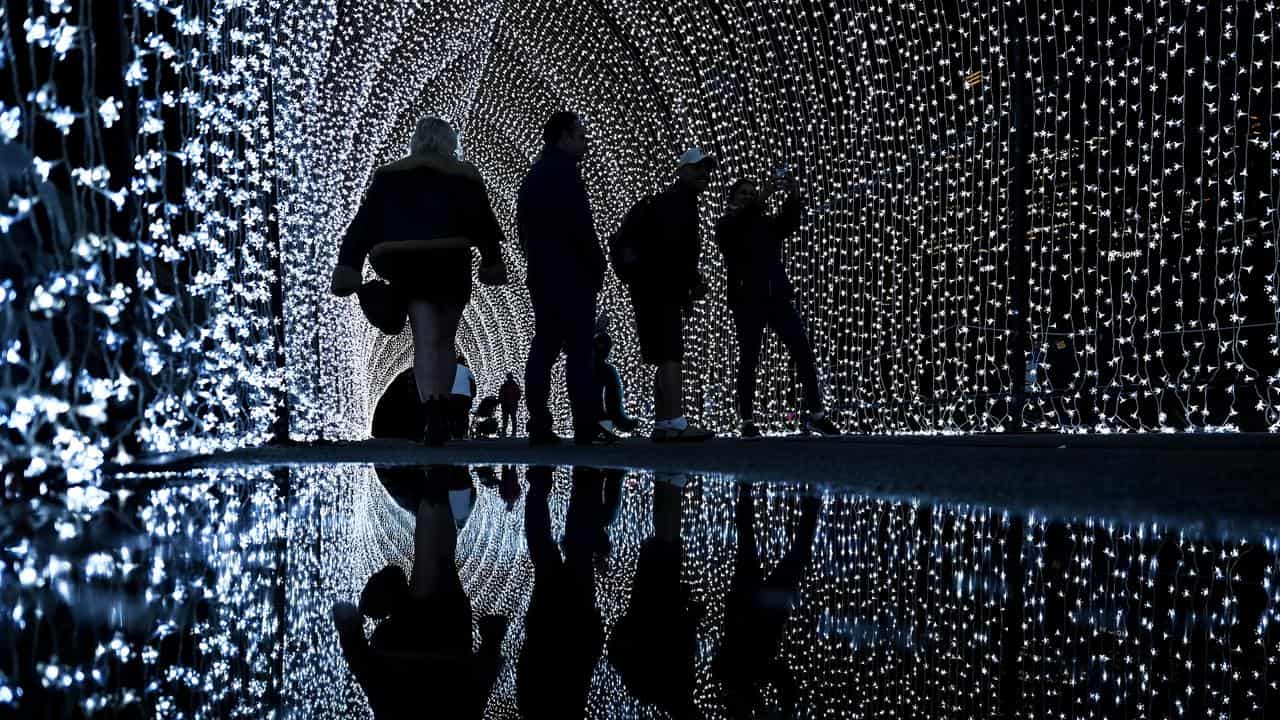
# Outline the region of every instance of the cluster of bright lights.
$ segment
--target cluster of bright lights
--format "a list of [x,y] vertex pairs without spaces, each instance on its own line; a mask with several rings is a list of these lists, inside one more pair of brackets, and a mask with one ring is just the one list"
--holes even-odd
[[[341,234],[375,165],[400,154],[415,117],[432,111],[450,117],[463,131],[464,154],[481,168],[509,237],[515,189],[538,149],[539,125],[551,110],[573,107],[587,117],[593,148],[584,166],[599,229],[607,235],[632,201],[670,180],[674,155],[692,143],[714,150],[725,166],[703,202],[703,269],[713,288],[688,329],[688,414],[718,429],[733,427],[736,343],[724,303],[724,276],[711,234],[728,182],[787,164],[797,171],[808,207],[801,232],[786,245],[798,300],[819,358],[827,402],[847,430],[867,432],[978,431],[1025,427],[1078,431],[1276,428],[1280,383],[1277,334],[1276,153],[1273,112],[1276,12],[1265,2],[1224,3],[1220,12],[1186,1],[1139,0],[1114,12],[1092,3],[1056,0],[1023,11],[998,2],[757,3],[493,2],[403,4],[365,0],[338,16],[320,13],[297,23],[321,59],[297,57],[299,66],[326,68],[320,76],[295,74],[304,131],[290,146],[305,152],[282,217],[291,276],[289,322],[298,436],[360,436],[381,388],[412,360],[406,335],[389,341],[367,327],[351,301],[327,298],[323,285]],[[458,340],[489,395],[509,370],[520,372],[532,332],[527,293],[518,286],[477,290]],[[600,303],[613,320],[617,358],[633,410],[649,415],[650,372],[640,363],[625,292],[611,278]],[[766,427],[780,431],[799,402],[793,369],[781,346],[767,337],[757,390]],[[1011,238],[1022,206],[1028,237]],[[519,279],[522,262],[508,247],[508,260]]]
[[8,659],[0,675],[0,706],[22,718],[50,707],[67,708],[77,718],[139,711],[140,716],[159,718],[268,717],[278,701],[279,665],[285,653],[280,641],[282,615],[277,598],[286,580],[281,563],[286,527],[282,489],[268,471],[231,470],[180,477],[156,476],[131,480],[150,486],[180,480],[153,490],[73,489],[64,496],[8,506],[7,527],[16,528],[19,513],[34,519],[0,553],[4,612],[0,619],[0,645]]
[[[464,154],[481,168],[509,239],[516,186],[538,151],[540,123],[553,110],[572,107],[586,116],[594,147],[583,167],[602,236],[634,200],[669,181],[675,154],[693,143],[713,150],[724,164],[703,204],[704,270],[713,290],[689,326],[688,414],[718,429],[734,426],[735,342],[712,232],[728,182],[789,164],[799,178],[807,209],[801,232],[786,245],[799,305],[819,357],[826,399],[846,429],[865,432],[976,431],[1024,427],[1076,431],[1280,428],[1280,263],[1277,245],[1276,16],[1272,3],[1139,0],[1115,11],[1077,0],[1048,0],[1028,10],[997,2],[721,3],[360,1],[136,0],[121,18],[79,0],[34,0],[0,11],[0,58],[13,91],[0,100],[0,143],[5,199],[0,215],[6,277],[0,278],[0,459],[31,458],[29,474],[64,465],[74,475],[137,451],[206,450],[266,440],[287,385],[292,433],[299,439],[364,436],[379,392],[412,361],[407,334],[386,339],[367,325],[353,300],[330,298],[326,285],[340,239],[376,166],[403,155],[411,127],[425,113],[446,116],[462,131]],[[507,246],[515,285],[476,291],[458,339],[487,395],[524,362],[533,329],[521,259]],[[643,417],[651,406],[650,373],[640,363],[626,292],[611,278],[600,302],[612,323],[630,407]],[[798,402],[791,363],[770,335],[757,387],[765,427],[780,431]],[[283,307],[273,315],[271,282],[283,283]]]
[[7,81],[0,105],[1,182],[0,237],[5,274],[0,282],[0,463],[30,458],[26,473],[39,476],[47,467],[66,467],[73,483],[107,460],[127,460],[131,452],[205,451],[267,440],[282,389],[271,308],[274,149],[270,139],[270,56],[274,2],[267,0],[138,0],[120,7],[70,0],[37,0],[0,7],[0,63]]

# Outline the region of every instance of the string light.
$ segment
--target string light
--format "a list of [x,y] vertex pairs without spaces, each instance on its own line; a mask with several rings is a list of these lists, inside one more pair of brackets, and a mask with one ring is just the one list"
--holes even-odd
[[[725,164],[703,206],[704,270],[713,290],[689,324],[689,415],[719,430],[733,427],[734,341],[712,229],[729,178],[762,176],[782,162],[796,169],[807,213],[785,250],[831,405],[847,430],[873,433],[994,431],[1018,426],[1071,432],[1280,429],[1280,266],[1277,253],[1276,15],[1271,3],[1138,0],[1114,11],[1073,0],[1048,0],[1029,11],[1002,3],[791,2],[638,4],[614,0],[543,3],[220,0],[134,0],[114,34],[90,22],[102,8],[68,0],[33,0],[0,14],[1,52],[13,84],[0,109],[7,200],[0,229],[16,252],[1,283],[0,414],[4,458],[30,460],[29,474],[63,466],[79,482],[104,461],[143,452],[206,451],[267,440],[285,387],[296,439],[364,437],[379,393],[411,362],[407,335],[384,338],[365,324],[353,300],[330,298],[325,284],[341,237],[374,168],[403,154],[409,128],[424,113],[444,115],[460,128],[465,153],[480,168],[509,239],[515,188],[536,153],[541,122],[554,109],[582,111],[594,140],[584,171],[600,231],[607,236],[632,201],[670,180],[672,157],[692,143],[713,149]],[[516,284],[477,291],[458,336],[486,396],[523,364],[532,330],[521,259],[506,248]],[[612,322],[629,404],[645,417],[651,407],[649,371],[640,364],[626,293],[611,277],[600,303]],[[768,430],[781,431],[798,400],[790,362],[772,337],[766,340],[758,391]],[[1010,238],[1025,194],[1027,237]],[[272,281],[281,276],[284,307],[272,309]],[[1031,185],[1019,185],[1025,144]]]

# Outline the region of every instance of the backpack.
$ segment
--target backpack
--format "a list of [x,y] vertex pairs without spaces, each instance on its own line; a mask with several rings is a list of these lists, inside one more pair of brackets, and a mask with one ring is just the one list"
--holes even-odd
[[655,195],[649,195],[642,198],[631,207],[624,216],[617,231],[609,238],[608,245],[609,259],[615,273],[624,284],[631,284],[636,281],[643,264],[642,252],[645,236],[652,232]]

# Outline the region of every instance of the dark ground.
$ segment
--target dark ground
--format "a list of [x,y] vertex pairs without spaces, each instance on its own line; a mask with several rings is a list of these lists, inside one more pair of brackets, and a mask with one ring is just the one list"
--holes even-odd
[[656,445],[646,440],[630,440],[612,447],[579,448],[572,446],[531,448],[522,440],[479,440],[430,449],[405,441],[379,440],[324,446],[264,447],[177,461],[172,468],[353,463],[404,464],[523,464],[622,467],[666,472],[723,473],[764,482],[806,482],[843,488],[889,498],[976,503],[1011,510],[1037,510],[1049,514],[1170,523],[1214,535],[1277,536],[1280,532],[1280,437],[1263,435],[1154,435],[1098,436],[1027,435],[1019,436],[916,437],[770,438],[758,441],[719,439],[700,445]]

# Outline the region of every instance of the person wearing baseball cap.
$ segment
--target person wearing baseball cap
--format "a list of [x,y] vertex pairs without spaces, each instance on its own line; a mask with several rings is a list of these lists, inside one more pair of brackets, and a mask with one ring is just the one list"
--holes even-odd
[[700,249],[699,197],[709,184],[711,174],[718,166],[716,159],[701,149],[694,146],[679,156],[674,184],[652,199],[651,237],[645,242],[635,279],[630,288],[642,358],[648,364],[655,365],[655,425],[651,438],[654,442],[703,441],[714,437],[713,432],[691,425],[684,416],[682,371],[684,350],[683,337],[685,318],[692,309],[692,304],[707,294],[706,284],[699,271]]

